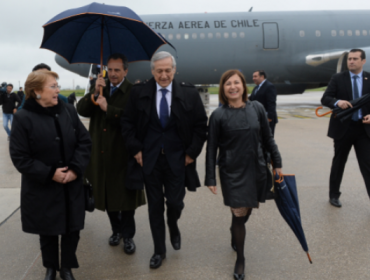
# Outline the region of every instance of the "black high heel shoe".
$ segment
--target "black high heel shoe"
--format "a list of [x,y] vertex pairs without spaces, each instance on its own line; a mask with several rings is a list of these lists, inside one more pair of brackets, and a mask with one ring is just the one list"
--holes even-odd
[[238,274],[234,273],[234,279],[237,280],[244,280],[245,276],[243,272],[243,274]]
[[[245,260],[243,257],[243,267],[242,271],[239,270],[241,270],[240,267],[241,264],[239,262],[239,268],[238,266],[238,262],[235,263],[234,273],[233,275],[235,280],[244,280],[245,276],[244,272],[245,266]],[[236,273],[238,272],[242,272],[241,274]]]

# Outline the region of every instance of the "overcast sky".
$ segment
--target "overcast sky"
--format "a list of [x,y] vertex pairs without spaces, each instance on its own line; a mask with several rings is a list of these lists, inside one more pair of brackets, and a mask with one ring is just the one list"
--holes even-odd
[[[93,1],[83,0],[15,0],[9,1],[2,0],[0,6],[0,83],[5,81],[14,84],[14,90],[18,90],[19,83],[22,87],[33,66],[41,62],[48,63],[60,76],[59,83],[64,88],[71,88],[73,83],[82,87],[86,85],[86,79],[61,68],[55,62],[53,52],[39,48],[43,37],[43,30],[42,25],[56,15],[65,10],[80,7],[91,3]],[[253,11],[328,10],[368,9],[370,14],[370,1],[320,0],[301,1],[293,0],[227,0],[186,0],[182,1],[170,0],[138,0],[134,1],[122,0],[109,0],[104,4],[125,6],[129,7],[139,15],[152,14],[202,13],[223,12],[247,12],[253,5]]]

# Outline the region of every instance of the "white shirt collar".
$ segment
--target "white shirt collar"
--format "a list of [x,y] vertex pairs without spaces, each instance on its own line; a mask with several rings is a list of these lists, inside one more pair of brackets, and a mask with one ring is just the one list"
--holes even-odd
[[259,90],[263,84],[266,80],[265,78],[259,85],[258,88]]
[[363,73],[363,72],[362,70],[359,74],[355,74],[350,71],[349,70],[350,74],[352,80],[353,76],[357,75],[360,79],[362,79]]
[[[122,81],[115,87],[118,88],[119,88],[124,81],[125,81],[125,76]],[[111,83],[110,84],[110,88],[113,89],[111,88],[115,86]]]
[[[172,91],[172,81],[166,88],[168,91],[169,92],[171,93]],[[162,87],[157,83],[156,82],[157,92],[161,89],[164,88]]]

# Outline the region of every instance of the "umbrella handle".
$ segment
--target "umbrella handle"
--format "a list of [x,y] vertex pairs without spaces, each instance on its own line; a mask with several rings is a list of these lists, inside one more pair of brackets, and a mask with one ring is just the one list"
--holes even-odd
[[[97,106],[99,105],[95,100],[94,96],[95,95],[91,94],[91,100],[93,103],[94,104]],[[99,96],[102,96],[103,89],[101,86]]]
[[[279,184],[283,182],[284,180],[283,174],[279,174],[279,179],[276,179],[275,182],[279,183]],[[274,178],[276,174],[276,173],[275,169],[273,172],[274,174]]]
[[309,260],[309,261],[312,265],[312,261],[309,253],[307,251],[307,256]]
[[321,114],[318,113],[319,110],[323,108],[321,105],[319,108],[318,106],[315,112],[318,117],[323,117],[324,116],[332,113],[332,111],[329,111],[325,113]]

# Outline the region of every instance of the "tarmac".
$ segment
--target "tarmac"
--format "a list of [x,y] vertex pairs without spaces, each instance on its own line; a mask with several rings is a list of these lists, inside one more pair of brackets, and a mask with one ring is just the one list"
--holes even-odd
[[[278,108],[279,122],[276,127],[275,138],[283,159],[283,173],[296,175],[301,212],[302,222],[313,263],[309,263],[305,254],[295,236],[280,215],[274,201],[268,201],[253,211],[252,215],[246,226],[247,232],[245,247],[246,265],[245,270],[246,280],[273,279],[316,279],[370,279],[370,260],[370,207],[369,200],[353,149],[348,159],[341,189],[343,208],[335,208],[328,203],[328,185],[333,149],[332,140],[326,136],[329,117],[317,118],[313,110],[320,105],[321,92],[311,92],[301,95],[278,96]],[[123,252],[122,245],[113,248],[107,244],[111,231],[106,213],[97,210],[86,215],[85,228],[81,233],[81,238],[77,252],[80,268],[73,270],[76,280],[96,280],[141,279],[146,280],[231,279],[236,256],[230,245],[230,228],[231,217],[230,210],[224,206],[221,193],[214,195],[204,185],[194,193],[188,192],[185,199],[185,208],[179,223],[182,236],[182,249],[175,252],[167,239],[167,257],[160,268],[153,270],[149,268],[149,260],[153,253],[153,246],[148,219],[147,206],[140,207],[136,212],[137,232],[134,239],[137,246],[135,254],[128,256]],[[20,175],[14,167],[9,157],[7,137],[4,130],[0,129],[0,272],[0,280],[29,280],[44,279],[45,270],[41,260],[38,236],[22,232],[19,207]],[[205,149],[198,158],[197,167],[202,182],[204,179]],[[209,113],[217,107],[217,95],[212,95],[208,109]],[[83,119],[84,124],[88,125],[88,119]]]

